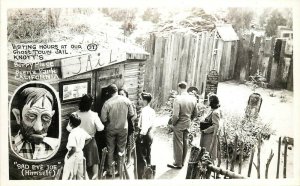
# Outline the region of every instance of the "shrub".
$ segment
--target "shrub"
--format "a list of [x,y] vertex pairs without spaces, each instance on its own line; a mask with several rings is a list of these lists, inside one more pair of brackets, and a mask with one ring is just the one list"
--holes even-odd
[[146,21],[150,21],[154,23],[158,23],[160,20],[160,16],[161,14],[157,11],[158,10],[153,8],[150,8],[146,9],[142,17],[143,20]]
[[43,36],[45,32],[50,29],[50,27],[47,21],[46,15],[44,10],[40,9],[21,9],[23,10],[9,11],[8,18],[8,28],[7,26],[8,41],[11,42],[15,41],[22,42],[30,42],[39,41],[39,39]]
[[90,31],[90,26],[86,24],[79,24],[77,25],[76,25],[70,28],[70,32],[72,33],[85,34]]
[[[221,149],[221,153],[223,158],[227,158],[227,152],[225,136],[226,134],[228,148],[228,152],[229,158],[231,158],[234,150],[234,139],[236,135],[238,136],[237,155],[237,160],[242,152],[244,158],[249,157],[252,149],[258,142],[259,136],[260,134],[263,140],[269,140],[270,136],[275,134],[275,131],[271,129],[270,124],[264,122],[258,117],[257,119],[251,118],[246,118],[242,116],[235,113],[223,113],[223,127],[221,127],[220,139]],[[242,141],[244,143],[244,147],[245,148],[241,149]]]

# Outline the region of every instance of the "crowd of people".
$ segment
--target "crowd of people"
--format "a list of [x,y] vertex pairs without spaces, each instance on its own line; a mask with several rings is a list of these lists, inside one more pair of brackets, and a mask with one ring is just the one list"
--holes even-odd
[[[130,163],[132,145],[136,146],[138,179],[142,179],[145,168],[151,166],[151,148],[153,140],[153,132],[155,113],[154,109],[150,107],[152,96],[150,93],[142,92],[140,97],[143,106],[138,118],[135,105],[128,99],[128,93],[123,89],[118,90],[117,85],[113,84],[106,87],[110,98],[103,105],[100,116],[91,110],[93,102],[93,97],[87,94],[82,97],[79,106],[79,110],[70,115],[67,129],[70,133],[68,139],[67,146],[68,152],[65,158],[65,163],[63,173],[63,179],[98,179],[100,159],[97,143],[100,142],[95,140],[95,135],[97,131],[105,131],[105,145],[107,148],[106,172],[108,177],[118,173],[115,169],[113,162],[117,162],[117,166],[123,166],[124,158]],[[191,123],[194,118],[198,116],[197,103],[197,99],[187,92],[187,82],[180,82],[178,86],[179,95],[174,99],[173,108],[172,123],[171,128],[173,132],[173,147],[174,161],[166,165],[174,169],[181,169],[184,165],[188,148],[187,140]],[[209,95],[209,105],[212,109],[205,118],[205,122],[209,123],[208,127],[201,131],[201,137],[200,146],[206,148],[211,154],[213,161],[216,155],[216,134],[218,130],[221,115],[219,108],[219,98],[215,95]],[[87,172],[84,172],[85,165]]]

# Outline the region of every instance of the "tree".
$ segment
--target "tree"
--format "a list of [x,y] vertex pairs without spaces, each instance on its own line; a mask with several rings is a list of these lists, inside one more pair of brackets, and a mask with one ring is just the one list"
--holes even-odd
[[151,8],[147,8],[144,12],[143,16],[142,17],[143,20],[146,21],[150,21],[154,23],[158,23],[160,20],[160,14],[157,9]]
[[234,28],[237,32],[242,32],[246,29],[249,29],[250,27],[251,22],[253,19],[254,14],[252,10],[244,8],[229,8],[228,11],[226,18],[228,21],[228,22],[232,24]]
[[273,10],[270,17],[267,21],[266,30],[266,35],[269,36],[275,36],[277,34],[277,30],[278,26],[286,26],[287,22],[287,21],[278,10]]

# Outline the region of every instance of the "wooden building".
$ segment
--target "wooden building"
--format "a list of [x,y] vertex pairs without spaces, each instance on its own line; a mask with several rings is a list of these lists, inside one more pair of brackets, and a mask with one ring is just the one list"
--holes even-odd
[[[63,92],[68,89],[65,85],[75,86],[80,83],[87,83],[88,87],[87,91],[93,95],[95,101],[93,110],[100,113],[103,103],[106,99],[105,91],[107,86],[114,83],[120,88],[124,88],[128,91],[130,100],[137,106],[137,111],[141,107],[138,99],[139,95],[143,90],[145,65],[145,61],[147,60],[148,54],[141,49],[137,49],[134,47],[127,47],[125,52],[121,52],[110,50],[105,50],[101,53],[94,52],[63,58],[44,61],[34,64],[30,71],[35,71],[38,73],[34,75],[27,73],[20,75],[20,72],[28,72],[29,68],[25,66],[17,65],[18,63],[14,61],[8,61],[8,85],[9,95],[8,99],[10,100],[15,90],[24,83],[31,81],[38,81],[47,83],[55,89],[60,98],[61,104],[61,141],[59,149],[53,158],[42,162],[27,162],[17,157],[10,147],[10,159],[9,163],[10,171],[10,179],[36,179],[30,176],[26,177],[22,176],[20,172],[14,164],[19,163],[34,165],[56,165],[59,167],[63,167],[63,159],[67,151],[66,146],[68,135],[66,128],[69,114],[78,110],[78,105],[79,99],[65,99],[69,96]],[[58,178],[41,176],[37,179],[57,179]]]
[[201,94],[205,92],[205,88],[206,76],[210,70],[216,70],[219,74],[219,81],[225,81],[233,78],[237,51],[237,40],[239,39],[231,25],[225,25],[217,25],[215,30],[209,31],[203,31],[195,33],[188,29],[173,30],[168,32],[156,33],[151,34],[149,41],[147,45],[147,50],[150,54],[149,62],[146,63],[145,86],[146,91],[152,93],[154,98],[153,105],[155,107],[160,107],[167,102],[171,90],[177,90],[177,86],[180,81],[186,81],[189,86],[197,87]]

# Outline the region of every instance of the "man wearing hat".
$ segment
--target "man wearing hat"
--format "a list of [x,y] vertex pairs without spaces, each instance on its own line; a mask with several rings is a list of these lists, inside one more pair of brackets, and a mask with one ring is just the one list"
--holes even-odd
[[185,82],[180,82],[178,85],[178,89],[179,95],[174,99],[173,108],[172,124],[173,136],[173,146],[174,162],[170,164],[167,165],[168,167],[176,169],[180,169],[184,166],[184,162],[186,157],[187,151],[187,139],[189,131],[188,130],[191,124],[191,121],[196,117],[198,112],[197,109],[197,105],[196,107],[197,102],[196,98],[188,93],[187,90],[187,83]]

